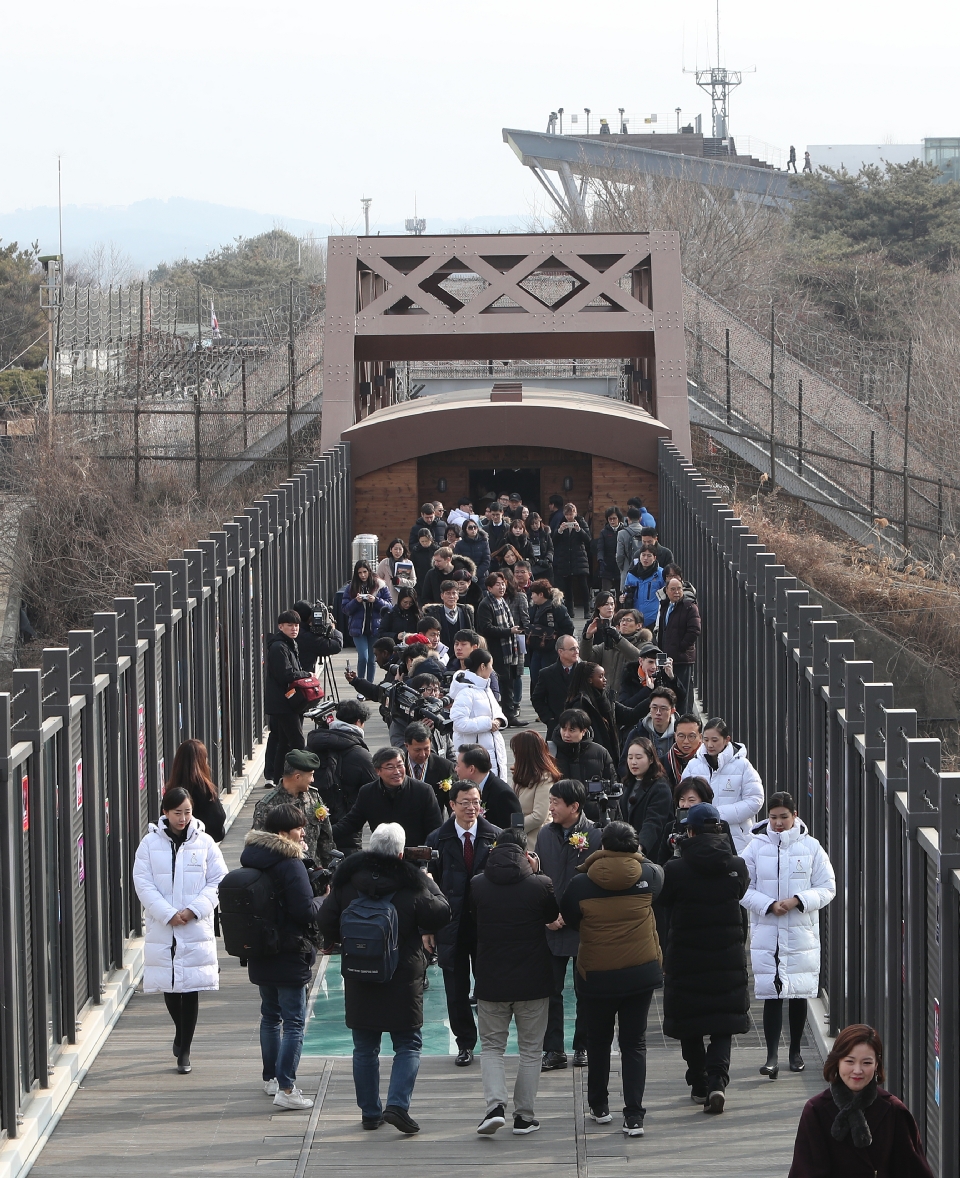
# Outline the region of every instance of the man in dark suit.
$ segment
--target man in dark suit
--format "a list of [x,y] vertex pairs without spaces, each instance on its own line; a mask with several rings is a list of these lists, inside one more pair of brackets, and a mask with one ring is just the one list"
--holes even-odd
[[450,790],[452,816],[428,837],[427,844],[438,851],[438,859],[430,863],[428,869],[450,906],[451,920],[436,936],[436,946],[444,980],[449,1022],[458,1047],[455,1065],[464,1068],[472,1063],[477,1040],[477,1030],[470,1002],[471,961],[475,961],[477,948],[477,931],[470,901],[471,879],[482,872],[491,846],[501,829],[481,816],[481,792],[471,781],[457,781]]
[[434,618],[440,623],[440,641],[452,651],[456,634],[462,630],[473,630],[475,626],[474,610],[472,606],[460,602],[457,584],[454,580],[444,580],[439,587],[442,604],[429,604],[424,607],[424,615]]
[[566,708],[570,671],[580,660],[580,648],[576,637],[562,634],[555,642],[559,660],[541,670],[530,700],[539,718],[547,727],[547,740],[553,740],[559,716]]
[[361,787],[354,804],[348,813],[334,825],[334,838],[337,843],[346,842],[361,831],[366,822],[373,832],[382,823],[398,823],[404,828],[407,846],[425,845],[426,837],[442,823],[442,814],[433,789],[423,782],[417,781],[407,775],[400,749],[389,746],[377,750],[371,759],[377,776],[373,781]]
[[479,745],[460,746],[456,763],[456,775],[459,780],[468,781],[477,786],[481,794],[485,817],[497,827],[505,828],[510,826],[512,814],[522,814],[522,807],[517,796],[507,783],[491,772],[491,760],[488,751]]
[[[407,725],[404,731],[404,741],[403,758],[407,774],[415,780],[427,782],[434,790],[442,813],[446,818],[449,812],[448,800],[450,787],[456,778],[455,765],[447,759],[433,752],[431,733],[424,723],[416,721]],[[447,788],[441,788],[445,781]]]

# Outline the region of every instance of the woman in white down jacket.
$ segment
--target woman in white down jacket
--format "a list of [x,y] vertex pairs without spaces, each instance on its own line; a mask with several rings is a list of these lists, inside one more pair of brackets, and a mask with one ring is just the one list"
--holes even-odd
[[802,1071],[804,1067],[800,1046],[807,1013],[807,999],[818,995],[820,964],[819,911],[835,897],[835,874],[824,850],[798,817],[793,797],[781,791],[769,799],[767,820],[754,828],[753,839],[742,854],[749,873],[750,885],[741,902],[752,916],[751,952],[756,999],[764,1001],[763,1024],[768,1058],[760,1071],[775,1081],[779,1072],[778,1051],[782,1025],[783,999],[788,1000],[790,1037],[789,1070]]
[[701,777],[708,781],[714,793],[713,805],[719,810],[721,819],[729,824],[737,854],[741,854],[750,841],[752,827],[763,805],[764,793],[762,779],[747,757],[745,746],[733,742],[724,719],[716,717],[708,720],[703,730],[701,747],[684,769],[682,778]]
[[453,723],[453,744],[455,749],[464,744],[476,744],[486,749],[490,754],[493,773],[504,779],[507,773],[507,753],[501,730],[507,727],[507,719],[493,693],[489,682],[493,669],[493,658],[487,650],[475,649],[465,660],[465,669],[454,676],[457,691],[449,714]]
[[175,1025],[174,1052],[180,1074],[191,1072],[190,1052],[198,1014],[199,990],[218,990],[219,974],[213,916],[219,882],[228,872],[218,845],[205,833],[201,822],[193,817],[190,794],[180,786],[168,789],[161,801],[162,816],[155,827],[152,823],[137,850],[133,873],[134,885],[145,912],[144,993],[163,992],[166,1005]]

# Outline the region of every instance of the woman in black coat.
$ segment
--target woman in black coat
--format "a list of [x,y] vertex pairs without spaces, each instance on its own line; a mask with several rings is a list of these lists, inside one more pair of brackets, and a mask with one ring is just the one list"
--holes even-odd
[[490,569],[491,557],[489,542],[485,534],[479,529],[479,525],[473,519],[467,519],[463,526],[463,535],[454,547],[453,554],[469,558],[476,567],[475,575],[481,585]]
[[380,631],[381,636],[389,636],[399,642],[401,635],[416,634],[423,615],[414,590],[404,587],[398,590],[397,604],[383,616]]
[[665,600],[661,602],[657,623],[656,637],[659,648],[672,659],[675,676],[682,685],[685,696],[689,699],[692,672],[696,659],[696,644],[701,633],[701,619],[698,606],[691,598],[685,595],[683,581],[679,576],[673,576],[664,584]]
[[429,528],[421,528],[418,534],[416,543],[409,554],[413,563],[416,575],[416,582],[418,589],[423,585],[426,577],[432,566],[433,556],[439,548]]
[[628,709],[617,701],[611,701],[606,691],[606,674],[601,664],[582,661],[575,665],[570,673],[566,706],[583,710],[589,718],[595,740],[609,752],[615,764],[620,762],[620,732],[632,726],[641,716],[641,709]]
[[554,535],[554,561],[555,583],[564,594],[566,603],[572,615],[575,608],[574,594],[579,598],[584,612],[584,618],[588,617],[589,595],[590,549],[591,537],[585,520],[578,516],[576,506],[568,503],[564,508],[564,517]]
[[205,833],[219,844],[225,836],[226,814],[211,776],[206,746],[201,741],[192,738],[181,743],[176,752],[170,775],[164,787],[164,793],[178,786],[187,790],[192,800],[193,816],[203,823]]
[[544,522],[538,513],[530,513],[527,523],[528,542],[531,548],[531,555],[532,575],[534,579],[545,579],[553,583],[554,575],[553,555],[554,551],[553,538],[548,526]]
[[627,771],[623,778],[624,794],[620,804],[628,822],[636,830],[644,856],[654,862],[662,862],[661,855],[665,830],[673,817],[673,799],[665,771],[658,758],[652,741],[644,736],[632,739],[626,751]]

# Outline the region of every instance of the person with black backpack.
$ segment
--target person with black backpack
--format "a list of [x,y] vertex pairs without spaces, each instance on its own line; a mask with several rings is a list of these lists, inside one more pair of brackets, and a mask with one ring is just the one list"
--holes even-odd
[[[268,878],[270,889],[262,888],[248,933],[247,962],[249,981],[259,987],[261,999],[260,1039],[265,1092],[274,1095],[274,1105],[282,1109],[305,1110],[314,1105],[296,1086],[296,1073],[301,1053],[306,1015],[307,991],[317,951],[307,932],[320,915],[324,897],[316,896],[303,857],[305,853],[303,815],[292,803],[273,807],[264,817],[262,828],[248,831],[240,861],[242,869],[254,869]],[[231,878],[235,872],[225,878],[221,903],[226,951],[236,951],[231,941],[234,932]]]
[[[356,700],[343,700],[336,706],[335,717],[328,725],[321,725],[307,736],[307,750],[318,758],[319,763],[314,773],[314,786],[328,807],[330,823],[335,824],[350,811],[356,801],[360,788],[376,776],[369,748],[365,740],[364,726],[370,716],[369,707]],[[341,840],[337,848],[347,854],[362,848],[360,831]]]
[[[407,1135],[419,1132],[419,1125],[408,1113],[420,1061],[423,1015],[423,986],[427,960],[427,942],[450,921],[450,906],[431,877],[413,862],[404,861],[405,833],[397,822],[380,823],[371,836],[368,850],[348,857],[338,867],[317,922],[326,940],[340,942],[345,998],[345,1020],[354,1037],[353,1076],[364,1129],[377,1130],[385,1121]],[[386,1107],[381,1104],[379,1056],[383,1032],[390,1034],[394,1051]]]

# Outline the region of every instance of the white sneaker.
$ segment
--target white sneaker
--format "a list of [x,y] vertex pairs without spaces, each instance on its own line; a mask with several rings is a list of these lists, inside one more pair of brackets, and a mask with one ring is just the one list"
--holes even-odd
[[263,1087],[266,1094],[274,1097],[279,1091],[278,1079],[274,1078],[264,1082]]
[[304,1110],[312,1108],[314,1104],[313,1100],[304,1096],[297,1087],[293,1087],[290,1094],[278,1089],[273,1101],[274,1105],[283,1109],[296,1110]]

